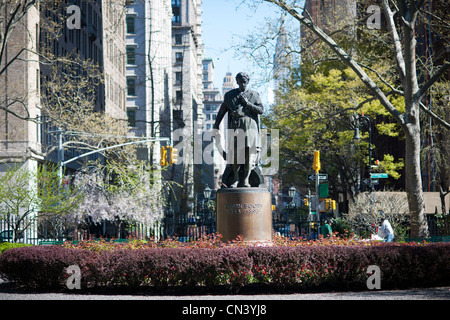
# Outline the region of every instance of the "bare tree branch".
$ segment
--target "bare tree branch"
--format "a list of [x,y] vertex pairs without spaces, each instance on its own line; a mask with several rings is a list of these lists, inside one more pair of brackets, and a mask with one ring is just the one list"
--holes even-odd
[[278,6],[289,13],[293,17],[307,27],[323,41],[327,44],[336,55],[354,71],[363,82],[372,92],[393,117],[402,125],[406,122],[405,121],[400,112],[392,105],[383,92],[369,76],[364,71],[358,63],[348,54],[331,38],[321,29],[311,21],[286,4],[284,0],[263,0],[272,3]]
[[389,30],[391,33],[394,45],[396,56],[395,56],[397,64],[399,70],[400,80],[405,88],[405,78],[406,74],[405,69],[405,63],[402,51],[401,42],[399,35],[395,26],[394,17],[395,12],[392,12],[389,5],[388,0],[383,0],[383,5]]
[[422,110],[427,114],[432,117],[432,118],[446,129],[450,129],[450,123],[447,122],[442,118],[437,115],[431,110],[425,106],[421,101],[419,105],[421,109]]
[[416,101],[420,101],[426,93],[431,86],[448,70],[450,66],[450,62],[446,62],[438,71],[434,73],[434,74],[420,89],[415,95],[414,98]]

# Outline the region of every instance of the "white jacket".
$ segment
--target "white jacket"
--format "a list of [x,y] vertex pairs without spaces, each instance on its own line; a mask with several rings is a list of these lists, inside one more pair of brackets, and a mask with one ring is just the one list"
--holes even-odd
[[393,228],[392,227],[388,220],[384,220],[381,227],[379,229],[379,236],[383,237],[383,238],[388,236],[390,234],[394,234]]

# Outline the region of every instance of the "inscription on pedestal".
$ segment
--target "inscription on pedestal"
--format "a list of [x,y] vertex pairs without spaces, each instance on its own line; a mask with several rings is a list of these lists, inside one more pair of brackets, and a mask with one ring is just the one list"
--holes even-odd
[[272,223],[271,200],[271,195],[265,188],[226,188],[218,191],[217,196],[217,230],[223,237],[223,241],[228,241],[235,240],[238,236],[242,236],[245,241],[268,242],[272,242]]
[[263,205],[259,203],[229,203],[225,205],[225,209],[226,213],[231,214],[261,214],[261,212]]

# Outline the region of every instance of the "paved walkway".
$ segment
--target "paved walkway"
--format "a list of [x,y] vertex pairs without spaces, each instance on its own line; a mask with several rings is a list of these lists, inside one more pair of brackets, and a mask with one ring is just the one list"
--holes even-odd
[[188,300],[192,301],[209,300],[268,300],[266,301],[281,300],[450,300],[450,287],[423,288],[404,290],[378,290],[358,292],[338,292],[316,293],[273,294],[264,293],[260,294],[215,295],[162,295],[140,294],[105,294],[77,293],[77,291],[60,293],[30,293],[19,291],[13,288],[7,283],[0,281],[0,300]]
[[57,293],[32,293],[20,292],[4,283],[0,284],[0,301],[0,305],[5,309],[17,310],[23,317],[26,313],[31,318],[38,314],[66,315],[71,314],[75,316],[83,314],[88,314],[90,318],[111,319],[116,318],[126,311],[132,311],[133,316],[140,315],[150,320],[156,314],[163,314],[165,319],[263,319],[272,319],[291,318],[293,314],[298,318],[315,311],[321,314],[352,314],[356,310],[366,320],[379,320],[382,311],[396,309],[401,310],[402,316],[408,318],[414,318],[428,310],[433,310],[435,315],[446,311],[448,302],[444,302],[450,299],[450,287],[403,290],[351,292],[284,294],[195,295],[161,295],[139,294],[84,294],[75,292]]

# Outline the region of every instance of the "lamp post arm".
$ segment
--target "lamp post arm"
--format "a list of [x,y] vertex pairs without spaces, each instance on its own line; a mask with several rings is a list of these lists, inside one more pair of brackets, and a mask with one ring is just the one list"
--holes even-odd
[[96,150],[85,153],[70,159],[66,161],[61,162],[61,165],[64,166],[69,163],[79,159],[80,158],[88,156],[92,154],[93,154],[111,149],[129,145],[136,144],[140,144],[148,142],[161,141],[169,141],[169,138],[150,138],[152,139],[148,139],[142,140],[129,142],[115,145]]

